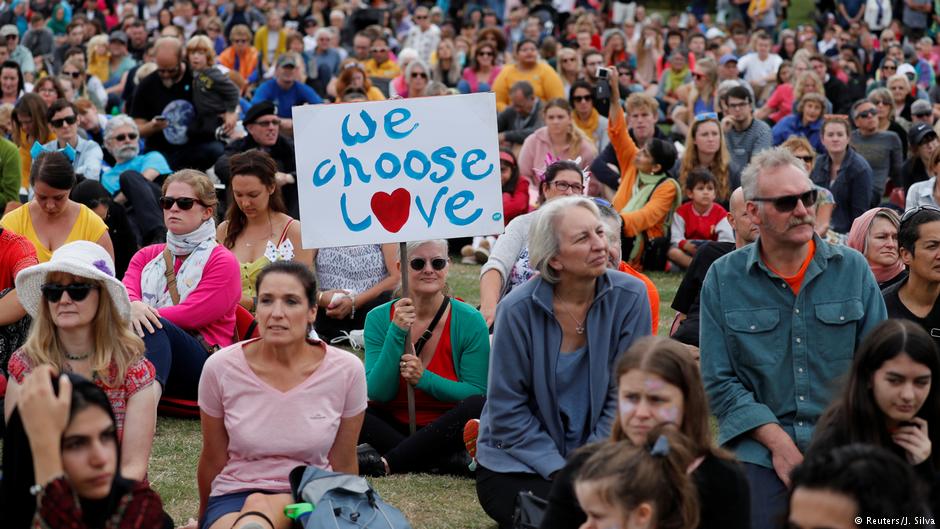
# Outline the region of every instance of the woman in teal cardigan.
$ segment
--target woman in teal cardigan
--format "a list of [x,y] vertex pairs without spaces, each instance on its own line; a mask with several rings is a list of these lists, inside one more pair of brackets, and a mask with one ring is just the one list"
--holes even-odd
[[[365,365],[370,403],[359,439],[359,468],[361,474],[375,476],[419,471],[466,472],[469,459],[463,444],[462,431],[467,420],[480,418],[486,391],[490,347],[487,326],[481,314],[471,306],[446,295],[446,282],[449,266],[447,242],[443,240],[408,243],[407,250],[409,287],[408,296],[379,306],[370,311],[365,320]],[[417,433],[408,437],[407,383],[414,386]],[[406,333],[410,330],[416,354],[404,354]]]

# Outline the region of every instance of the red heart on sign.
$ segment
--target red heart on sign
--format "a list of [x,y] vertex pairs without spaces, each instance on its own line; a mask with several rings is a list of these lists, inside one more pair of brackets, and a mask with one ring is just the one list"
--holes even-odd
[[371,207],[373,212],[379,221],[386,230],[393,233],[397,233],[409,218],[410,210],[410,195],[409,191],[403,188],[398,188],[390,194],[383,192],[376,192],[371,199]]

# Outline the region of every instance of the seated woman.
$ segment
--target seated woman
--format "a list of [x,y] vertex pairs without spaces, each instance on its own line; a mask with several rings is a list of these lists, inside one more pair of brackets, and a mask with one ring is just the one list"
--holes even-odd
[[867,161],[850,145],[849,124],[846,118],[834,116],[826,118],[821,129],[822,143],[825,148],[816,158],[810,177],[814,185],[830,190],[836,204],[831,219],[831,230],[837,234],[847,234],[856,218],[869,209],[875,194],[872,190],[872,170]]
[[940,372],[940,354],[934,341],[919,324],[907,320],[889,319],[876,326],[860,345],[842,392],[817,422],[814,438],[807,452],[807,458],[851,443],[861,443],[879,446],[905,459],[931,489],[933,512],[937,512],[940,459],[933,457],[932,446],[940,443],[940,392],[931,385]]
[[772,129],[774,147],[778,146],[792,136],[806,137],[816,152],[823,152],[823,147],[821,142],[820,135],[823,119],[823,112],[826,102],[824,96],[811,92],[805,94],[797,101],[796,111],[777,122]]
[[545,162],[550,158],[554,160],[579,160],[584,167],[589,166],[597,155],[597,150],[594,140],[590,138],[576,126],[572,116],[572,110],[567,101],[563,99],[551,99],[544,104],[543,120],[546,125],[539,128],[525,139],[518,157],[520,175],[530,182],[539,182],[539,173],[549,164]]
[[230,201],[225,221],[220,224],[217,230],[216,239],[232,252],[240,263],[242,293],[240,303],[246,309],[253,312],[256,304],[256,293],[254,287],[258,273],[268,264],[278,261],[296,261],[307,265],[312,264],[311,252],[302,248],[300,222],[288,216],[275,176],[278,171],[277,164],[269,154],[256,149],[231,156],[229,162],[231,171],[230,190]]
[[312,251],[317,277],[321,290],[317,298],[319,308],[316,324],[316,333],[328,341],[343,336],[354,330],[364,328],[366,317],[370,310],[388,301],[400,280],[400,271],[397,266],[398,244],[373,244],[367,245],[316,249]]
[[29,331],[31,320],[19,299],[14,279],[21,271],[38,264],[34,247],[26,238],[0,227],[0,373],[8,373],[7,365],[11,355],[24,343]]
[[499,303],[496,316],[488,388],[476,446],[477,468],[477,494],[484,511],[504,528],[510,527],[517,494],[526,489],[541,498],[547,497],[554,475],[565,466],[565,458],[582,445],[608,437],[616,414],[617,403],[613,367],[615,359],[640,336],[647,335],[651,329],[650,310],[645,287],[638,279],[607,269],[608,249],[605,227],[593,201],[582,197],[566,197],[546,203],[536,215],[528,243],[530,263],[541,274],[515,289]]
[[[438,469],[445,470],[450,456],[465,453],[461,431],[469,419],[478,419],[484,403],[490,347],[486,323],[476,309],[447,295],[448,253],[446,240],[434,240],[407,244],[409,290],[401,299],[377,307],[367,315],[365,331],[365,361],[370,403],[359,441],[373,447],[360,453],[360,472],[367,475],[381,475]],[[414,386],[417,432],[409,437],[409,419],[405,384]],[[405,346],[408,337],[415,342],[413,348]]]
[[[481,269],[480,287],[481,311],[488,325],[493,323],[496,307],[499,300],[514,288],[528,281],[535,274],[529,262],[528,241],[532,222],[536,217],[536,211],[520,215],[506,225],[506,230],[497,240],[486,262]],[[539,196],[542,204],[561,197],[582,194],[585,176],[580,165],[574,161],[560,160],[550,164],[538,180]]]
[[85,241],[77,241],[64,246],[55,252],[51,261],[23,270],[16,279],[20,302],[34,320],[26,344],[14,353],[9,362],[10,379],[5,398],[5,417],[9,418],[18,402],[24,378],[39,366],[51,365],[58,371],[78,374],[95,382],[107,395],[115,414],[117,439],[122,440],[121,473],[126,477],[140,480],[146,476],[155,428],[158,389],[154,383],[154,368],[144,357],[144,343],[129,329],[130,303],[125,288],[113,275],[114,263],[101,246]]
[[0,226],[25,237],[33,243],[40,263],[48,261],[55,250],[67,243],[80,240],[95,242],[104,248],[113,260],[113,248],[107,227],[101,218],[85,206],[71,200],[68,195],[77,182],[71,162],[63,152],[42,152],[36,159],[29,179],[35,195],[31,201],[0,218]]
[[365,375],[361,361],[351,354],[307,338],[317,312],[315,279],[306,265],[290,262],[278,262],[268,265],[257,278],[258,305],[257,312],[261,338],[239,343],[213,354],[206,363],[199,389],[203,443],[197,473],[200,502],[200,529],[260,528],[285,529],[291,526],[283,507],[294,502],[288,478],[290,473],[299,464],[355,475],[357,471],[356,444],[367,404]]
[[684,345],[669,338],[654,336],[639,340],[623,354],[617,362],[614,374],[619,386],[620,412],[610,439],[579,451],[555,477],[548,499],[548,505],[541,529],[579,528],[587,518],[575,496],[574,480],[589,459],[606,445],[621,443],[636,447],[644,447],[650,430],[664,424],[673,424],[687,439],[694,458],[703,457],[701,463],[690,474],[699,494],[699,528],[747,529],[750,525],[749,489],[743,470],[729,455],[715,445],[709,424],[708,405],[698,367]]
[[156,378],[164,395],[195,400],[202,367],[211,351],[232,344],[234,335],[236,306],[241,296],[238,261],[230,251],[216,242],[216,230],[213,215],[217,201],[213,184],[205,174],[195,170],[180,170],[164,180],[161,202],[167,228],[167,243],[148,246],[134,254],[123,280],[131,300],[131,323],[134,331],[143,338],[149,359],[156,369]]
[[892,209],[879,207],[868,210],[856,219],[853,223],[847,239],[846,244],[864,255],[881,289],[888,287],[907,277],[907,272],[899,254],[898,235],[900,220],[897,214]]
[[122,468],[122,451],[117,421],[109,399],[100,385],[74,374],[61,374],[55,378],[56,367],[44,364],[25,378],[21,387],[21,398],[10,418],[3,451],[3,481],[0,490],[0,509],[4,514],[4,527],[15,529],[38,527],[53,529],[76,528],[173,529],[173,521],[164,513],[160,496],[144,481],[127,477]]

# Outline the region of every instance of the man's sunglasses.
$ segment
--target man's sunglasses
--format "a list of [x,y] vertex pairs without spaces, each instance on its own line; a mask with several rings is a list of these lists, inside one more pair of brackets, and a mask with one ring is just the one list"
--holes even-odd
[[50,120],[50,124],[55,128],[62,128],[65,124],[72,125],[76,123],[77,119],[76,115],[67,116],[62,118]]
[[124,142],[122,141],[129,140],[134,141],[138,139],[138,133],[128,133],[126,134],[119,134],[114,136],[113,139],[119,142]]
[[180,209],[185,211],[192,209],[193,205],[197,203],[205,207],[207,206],[202,202],[196,199],[188,197],[174,197],[164,196],[159,199],[160,206],[165,210],[170,210],[176,203]]
[[41,290],[42,294],[49,302],[56,303],[60,301],[64,292],[68,292],[70,299],[77,302],[84,300],[92,289],[98,289],[97,285],[86,283],[75,283],[64,285],[52,283],[42,285]]
[[[423,271],[428,261],[423,258],[415,258],[410,260],[409,264],[412,270],[417,271]],[[441,271],[447,266],[447,259],[443,258],[435,258],[430,260],[431,267],[436,271]]]
[[816,189],[813,189],[804,193],[795,195],[789,195],[774,197],[755,197],[750,200],[760,202],[770,202],[779,212],[784,213],[793,211],[796,207],[798,201],[801,201],[805,207],[809,208],[816,204],[818,193]]
[[572,96],[572,99],[574,103],[580,102],[593,101],[593,96],[589,95],[583,95],[579,96]]
[[859,112],[856,114],[856,118],[868,118],[877,115],[877,110],[875,109],[870,109],[865,111]]

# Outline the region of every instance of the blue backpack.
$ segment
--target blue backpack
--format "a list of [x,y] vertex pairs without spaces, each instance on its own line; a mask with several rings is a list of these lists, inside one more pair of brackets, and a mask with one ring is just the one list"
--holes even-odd
[[312,466],[299,466],[290,473],[290,481],[295,499],[300,502],[308,502],[316,507],[303,524],[304,529],[411,529],[410,525],[402,513],[382,500],[364,477],[326,471]]

